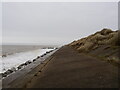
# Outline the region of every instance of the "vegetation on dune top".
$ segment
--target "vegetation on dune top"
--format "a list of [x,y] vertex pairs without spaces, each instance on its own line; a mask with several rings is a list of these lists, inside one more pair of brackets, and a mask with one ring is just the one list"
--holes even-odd
[[[113,55],[114,57],[114,59],[117,58],[118,59],[118,55],[116,58],[114,55],[119,52],[120,46],[120,30],[114,31],[113,31],[110,29],[104,28],[104,29],[93,34],[88,36],[88,37],[83,38],[76,41],[71,42],[73,43],[67,44],[70,46],[76,49],[78,52],[83,53],[89,53],[93,52],[98,49],[98,48],[103,47],[109,46],[110,48],[109,47],[110,51],[109,52],[110,56],[108,54],[106,58],[110,58],[109,59],[113,58],[113,57],[109,57]],[[114,48],[116,47],[118,51],[116,52],[114,51],[116,50]],[[103,51],[103,53],[107,54],[106,53],[108,52]],[[115,53],[114,54],[113,51],[115,52]],[[96,56],[98,56],[97,54]],[[116,60],[118,61],[120,60],[118,60]]]
[[80,52],[87,52],[100,46],[101,45],[109,45],[120,46],[120,44],[119,39],[120,39],[118,34],[120,31],[119,30],[115,31],[110,30],[112,29],[106,29],[106,28],[98,32],[96,32],[96,33],[89,36],[76,41],[73,41],[73,42],[69,44],[69,46],[73,46],[74,47]]

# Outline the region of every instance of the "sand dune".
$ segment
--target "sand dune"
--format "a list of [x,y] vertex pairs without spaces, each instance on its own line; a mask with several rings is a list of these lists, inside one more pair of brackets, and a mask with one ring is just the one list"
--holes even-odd
[[120,60],[119,58],[120,42],[120,38],[119,34],[120,32],[119,30],[115,31],[110,30],[112,29],[106,29],[106,28],[102,30],[95,33],[96,34],[89,35],[89,36],[76,41],[74,41],[68,45],[71,46],[77,50],[78,52],[82,53],[86,53],[90,55],[93,55],[100,58],[104,59],[110,62],[118,64]]

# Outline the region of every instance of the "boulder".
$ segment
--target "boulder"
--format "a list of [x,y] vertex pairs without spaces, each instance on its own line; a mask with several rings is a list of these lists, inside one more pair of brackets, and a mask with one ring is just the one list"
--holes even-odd
[[40,56],[43,57],[44,57],[44,53],[43,55]]
[[39,56],[35,59],[39,59],[41,57]]
[[11,69],[8,69],[6,72],[2,73],[2,77],[5,77],[13,72]]
[[19,66],[25,66],[25,63],[24,63]]
[[14,72],[16,71],[16,68],[14,67],[10,69]]
[[6,57],[6,55],[2,55],[2,57]]
[[18,70],[22,68],[22,66],[18,66],[18,68],[17,66]]
[[37,59],[33,59],[33,62],[37,61],[35,60]]
[[26,60],[25,65],[27,65],[31,63],[33,62],[29,61],[31,60],[27,61]]
[[22,64],[17,67],[19,71],[19,69],[21,69],[24,65],[25,67],[25,63]]
[[47,53],[43,53],[45,54],[41,55],[41,57],[45,57],[43,56],[47,55]]
[[44,53],[44,56],[48,54]]
[[13,72],[13,70],[9,69],[5,72],[9,74]]
[[6,77],[8,75],[6,73],[2,73],[2,77]]
[[50,51],[47,51],[46,54],[50,53]]

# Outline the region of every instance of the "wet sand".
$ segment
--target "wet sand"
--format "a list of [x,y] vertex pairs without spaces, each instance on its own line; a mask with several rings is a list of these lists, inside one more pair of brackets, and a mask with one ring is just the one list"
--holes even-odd
[[[79,53],[70,47],[66,46],[65,46],[61,48],[56,52],[55,53],[45,60],[44,64],[40,65],[39,65],[28,73],[25,77],[23,76],[20,77],[20,79],[14,80],[14,82],[9,83],[9,88],[48,88],[118,88],[119,86],[118,69],[119,68],[115,66],[106,62],[93,57],[82,54]],[[4,87],[7,81],[3,81]]]

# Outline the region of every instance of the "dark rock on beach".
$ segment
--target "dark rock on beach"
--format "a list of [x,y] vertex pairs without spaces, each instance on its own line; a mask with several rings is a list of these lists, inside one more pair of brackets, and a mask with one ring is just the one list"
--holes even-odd
[[41,55],[41,57],[45,57],[43,56],[47,55],[47,53],[43,53],[45,54]]
[[50,53],[50,51],[47,51],[46,54]]
[[6,72],[2,73],[2,77],[5,77],[10,74],[16,71],[16,70],[13,66],[13,68],[7,70]]
[[39,59],[41,57],[39,56],[35,59]]
[[43,55],[40,56],[43,57],[44,57],[44,53]]
[[37,59],[33,59],[33,62],[37,61],[35,60]]
[[10,69],[14,72],[16,71],[16,68],[14,67]]
[[31,60],[27,61],[26,60],[25,65],[27,65],[31,63],[33,62],[29,61]]
[[2,57],[7,57],[7,55],[2,55]]
[[8,75],[6,73],[2,73],[2,77],[6,77]]
[[25,66],[25,63],[22,64],[17,67],[18,69],[18,70]]

